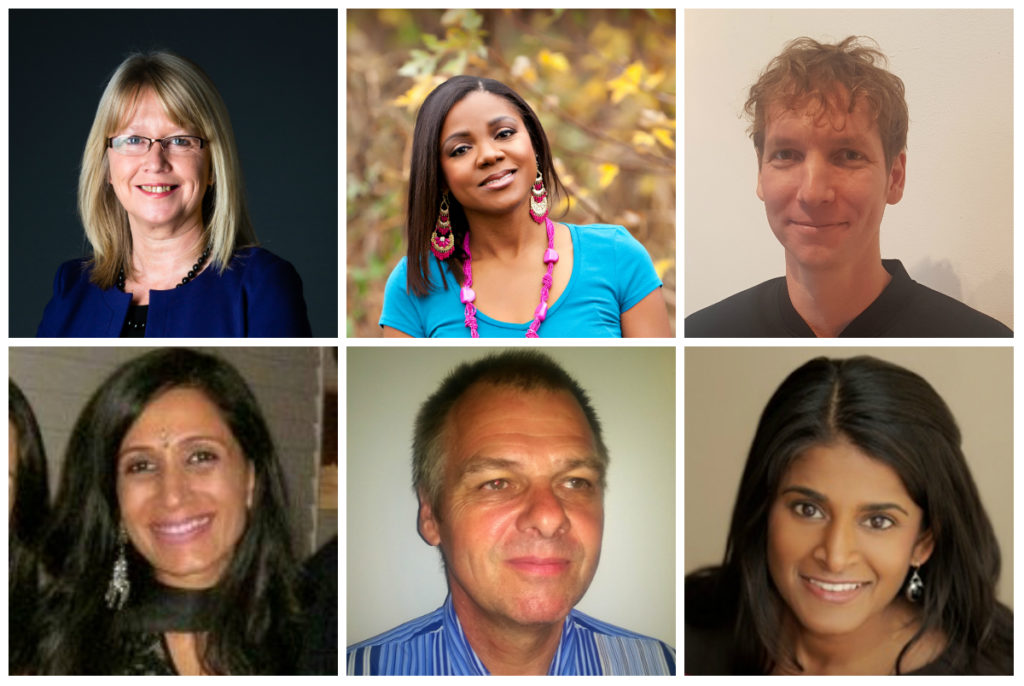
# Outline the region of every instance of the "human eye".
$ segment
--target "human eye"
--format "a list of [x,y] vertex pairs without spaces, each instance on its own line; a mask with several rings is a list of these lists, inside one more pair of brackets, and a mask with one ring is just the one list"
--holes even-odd
[[144,456],[133,456],[123,460],[122,468],[125,475],[135,475],[156,472],[156,463]]
[[569,477],[565,482],[566,487],[572,490],[592,490],[594,487],[594,483],[589,479],[582,477],[575,476],[573,477]]
[[495,137],[498,139],[505,139],[510,137],[516,134],[517,132],[514,128],[508,127],[504,127],[497,132]]
[[469,145],[461,144],[456,146],[449,151],[449,157],[457,157],[462,155],[469,150]]
[[483,483],[480,487],[481,490],[488,491],[499,491],[508,489],[511,484],[507,479],[501,478],[494,478],[496,479],[491,479]]
[[791,509],[798,517],[806,519],[820,519],[824,518],[824,514],[818,505],[805,501],[798,501],[790,506]]
[[870,529],[877,530],[885,530],[895,526],[895,521],[890,516],[879,514],[869,516],[865,521],[865,523]]
[[839,159],[844,162],[859,162],[863,161],[867,158],[858,151],[851,149],[845,149],[839,152]]
[[199,465],[214,462],[218,459],[218,456],[212,451],[204,449],[195,449],[189,453],[186,462],[191,465]]
[[183,148],[187,148],[191,147],[193,143],[191,138],[186,136],[175,136],[167,139],[169,144],[174,147]]

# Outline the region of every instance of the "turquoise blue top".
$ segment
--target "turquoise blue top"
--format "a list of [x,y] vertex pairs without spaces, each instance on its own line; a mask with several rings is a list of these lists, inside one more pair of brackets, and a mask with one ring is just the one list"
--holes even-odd
[[[624,227],[604,224],[578,225],[568,224],[573,246],[573,268],[568,284],[550,308],[539,330],[540,338],[565,337],[621,337],[621,314],[631,308],[661,285],[648,252]],[[437,259],[429,260],[432,292],[424,298],[410,295],[407,290],[407,260],[403,257],[387,281],[380,326],[390,326],[413,337],[471,337],[464,321],[466,308],[460,300],[460,289],[446,262],[439,270]],[[490,318],[484,310],[477,309],[478,332],[481,337],[524,337],[530,322],[512,323]],[[447,290],[442,285],[442,278],[447,284]]]

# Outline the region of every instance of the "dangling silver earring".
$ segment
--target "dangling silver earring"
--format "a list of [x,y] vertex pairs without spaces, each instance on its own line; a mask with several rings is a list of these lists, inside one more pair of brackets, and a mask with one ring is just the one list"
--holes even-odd
[[914,567],[913,573],[907,583],[905,591],[905,596],[909,602],[917,602],[923,597],[924,587],[923,581],[918,573],[920,565]]
[[124,525],[120,525],[118,535],[118,545],[117,556],[114,563],[112,575],[104,598],[108,608],[115,611],[122,609],[127,602],[130,590],[130,584],[128,576],[126,553],[127,535]]

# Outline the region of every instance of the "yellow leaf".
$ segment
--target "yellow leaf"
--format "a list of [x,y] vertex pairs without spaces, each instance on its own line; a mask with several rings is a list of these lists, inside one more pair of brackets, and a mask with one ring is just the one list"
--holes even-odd
[[393,104],[400,107],[405,107],[408,111],[412,112],[416,111],[429,94],[439,82],[438,78],[428,74],[418,78],[414,84],[404,93],[393,100]]
[[511,72],[514,77],[521,79],[531,84],[536,83],[538,77],[537,73],[528,57],[519,54],[514,60],[511,67]]
[[538,54],[538,63],[551,71],[564,72],[568,71],[569,67],[568,61],[564,54],[555,52],[551,52],[546,49],[542,49]]
[[653,136],[664,146],[669,149],[674,150],[675,146],[670,133],[667,129],[661,127],[653,129]]
[[645,88],[649,90],[654,88],[664,80],[665,74],[663,70],[648,75],[644,80],[643,84]]
[[664,258],[654,261],[654,267],[659,279],[663,280],[665,274],[670,268],[674,266],[674,259],[670,258]]
[[600,174],[598,184],[600,189],[605,189],[610,185],[617,175],[619,171],[618,165],[611,163],[600,164],[598,169]]
[[651,147],[655,147],[656,139],[651,134],[637,130],[632,137],[632,145],[640,147],[644,146]]
[[618,77],[607,82],[607,86],[612,92],[610,98],[612,103],[618,103],[628,95],[639,92],[638,86],[643,78],[644,71],[644,67],[642,63],[638,61],[628,66]]

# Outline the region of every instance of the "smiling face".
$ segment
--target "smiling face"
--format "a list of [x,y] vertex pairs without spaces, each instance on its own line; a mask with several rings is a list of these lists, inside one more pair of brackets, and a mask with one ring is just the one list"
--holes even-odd
[[472,386],[453,408],[446,429],[448,447],[440,517],[421,499],[420,532],[431,545],[440,545],[445,560],[452,599],[461,621],[499,626],[549,625],[561,622],[587,590],[598,564],[603,526],[602,477],[592,434],[581,408],[569,392],[525,391],[488,385]]
[[529,192],[538,172],[535,154],[529,133],[514,105],[505,98],[483,91],[473,91],[453,106],[445,119],[440,136],[440,156],[445,186],[461,204],[470,219],[475,214],[499,214],[513,212],[528,202]]
[[765,142],[758,175],[757,196],[764,201],[768,220],[774,234],[786,250],[787,265],[810,270],[877,266],[880,260],[879,230],[886,204],[896,204],[902,197],[905,178],[906,153],[900,153],[891,166],[887,166],[878,126],[865,104],[860,101],[848,112],[848,98],[844,95],[832,99],[827,110],[805,104],[797,109],[784,109],[778,102],[768,108]]
[[200,391],[188,388],[176,388],[164,392],[149,403],[123,438],[117,460],[117,495],[122,521],[133,546],[152,565],[157,579],[166,585],[181,588],[208,588],[215,585],[228,565],[246,525],[248,506],[254,486],[254,471],[215,405]]
[[[153,143],[146,155],[128,156],[107,148],[108,179],[119,201],[126,211],[133,230],[162,229],[172,231],[202,224],[202,200],[210,183],[210,159],[208,145],[192,153],[169,154],[159,143]],[[140,92],[133,111],[126,122],[109,136],[135,135],[162,139],[176,134],[199,135],[169,119],[160,100],[152,89],[146,88]]]
[[795,460],[783,478],[768,518],[768,565],[773,583],[801,629],[815,635],[840,635],[879,630],[903,601],[900,593],[910,566],[923,564],[931,554],[932,538],[922,530],[923,511],[914,503],[896,472],[881,461],[871,458],[845,439],[829,444],[812,447]]

